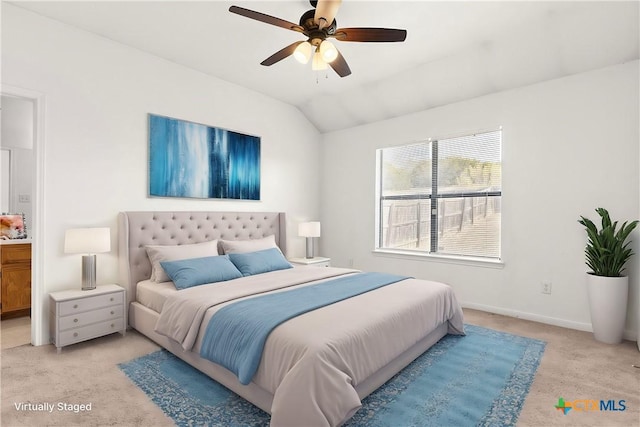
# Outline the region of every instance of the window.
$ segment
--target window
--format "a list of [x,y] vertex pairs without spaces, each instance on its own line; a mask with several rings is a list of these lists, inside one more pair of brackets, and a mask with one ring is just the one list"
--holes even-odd
[[501,130],[466,136],[429,141],[377,150],[378,164],[378,180],[377,249],[416,251],[434,254],[500,259],[501,203]]

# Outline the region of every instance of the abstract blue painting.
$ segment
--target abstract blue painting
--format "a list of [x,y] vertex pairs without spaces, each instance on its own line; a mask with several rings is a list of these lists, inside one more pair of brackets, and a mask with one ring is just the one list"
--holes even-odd
[[150,160],[150,195],[164,197],[207,198],[227,199],[260,200],[260,138],[227,130],[181,120],[149,114]]

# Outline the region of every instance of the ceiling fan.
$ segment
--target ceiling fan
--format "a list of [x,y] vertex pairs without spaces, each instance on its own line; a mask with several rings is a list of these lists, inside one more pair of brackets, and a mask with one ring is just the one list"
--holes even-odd
[[269,24],[301,33],[307,37],[307,41],[298,41],[289,45],[262,61],[261,65],[270,66],[292,55],[300,62],[306,64],[313,56],[312,65],[313,70],[326,69],[328,64],[341,78],[350,75],[351,71],[343,56],[328,39],[333,38],[339,41],[354,42],[401,42],[406,39],[407,31],[400,29],[378,28],[337,28],[335,17],[342,0],[310,0],[311,5],[315,8],[304,13],[299,20],[299,25],[282,19],[251,10],[236,6],[231,6],[229,11],[236,14]]

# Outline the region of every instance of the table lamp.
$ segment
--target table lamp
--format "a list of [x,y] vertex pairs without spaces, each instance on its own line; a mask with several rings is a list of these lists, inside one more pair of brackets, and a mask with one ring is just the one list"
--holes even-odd
[[321,233],[321,227],[320,222],[306,222],[299,224],[298,235],[306,238],[306,258],[310,259],[314,258],[314,244],[313,237],[320,237]]
[[91,290],[96,288],[96,253],[104,253],[110,251],[110,228],[80,228],[76,229],[70,229],[65,232],[65,253],[74,254],[85,254],[82,258],[82,290]]

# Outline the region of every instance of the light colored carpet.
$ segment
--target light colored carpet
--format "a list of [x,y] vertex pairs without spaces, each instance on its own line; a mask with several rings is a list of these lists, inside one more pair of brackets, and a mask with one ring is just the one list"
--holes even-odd
[[[116,365],[156,350],[158,346],[135,332],[128,332],[125,337],[117,334],[67,347],[58,356],[53,346],[34,347],[27,345],[4,350],[0,353],[2,369],[0,389],[2,393],[1,426],[169,426],[174,424],[120,370]],[[465,310],[465,322],[546,341],[547,345],[543,358],[519,419],[519,426],[640,426],[640,369],[633,368],[631,364],[640,364],[640,355],[634,342],[625,342],[620,345],[608,345],[595,342],[590,334],[472,310]],[[568,401],[579,399],[625,400],[627,409],[621,412],[570,412],[566,416],[553,407],[561,396]],[[15,404],[24,403],[53,403],[56,407],[52,413],[16,410]],[[57,403],[76,404],[91,403],[91,412],[57,411]]]
[[31,340],[31,318],[27,316],[10,319],[0,321],[0,344],[2,350],[27,344],[30,344]]

